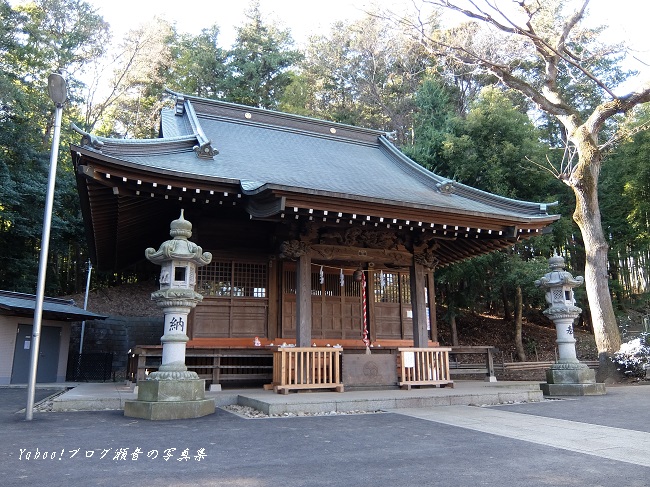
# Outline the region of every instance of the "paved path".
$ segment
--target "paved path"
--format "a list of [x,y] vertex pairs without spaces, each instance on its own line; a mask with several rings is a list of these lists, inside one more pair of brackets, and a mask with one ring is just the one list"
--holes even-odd
[[415,486],[466,487],[488,486],[509,487],[649,487],[648,457],[650,386],[609,388],[605,396],[490,407],[460,406],[398,410],[379,414],[296,417],[247,420],[223,410],[196,420],[156,422],[123,417],[122,411],[37,413],[30,423],[17,411],[25,406],[25,390],[0,389],[0,486],[19,487],[46,484],[50,487],[88,486],[131,486],[306,487],[411,487]]
[[650,445],[650,433],[573,421],[543,417],[506,411],[495,408],[485,408],[469,406],[445,406],[428,409],[399,409],[392,412],[416,418],[533,443],[628,463],[650,467],[650,457],[644,445]]

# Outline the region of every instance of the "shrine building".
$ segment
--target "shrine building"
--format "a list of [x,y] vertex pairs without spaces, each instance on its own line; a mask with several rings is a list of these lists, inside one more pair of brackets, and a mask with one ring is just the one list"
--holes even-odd
[[273,344],[294,343],[299,346],[341,344],[348,351],[409,346],[424,347],[436,344],[434,269],[509,246],[539,234],[560,216],[548,214],[549,204],[514,200],[485,192],[434,174],[403,155],[384,132],[174,93],[175,106],[162,111],[160,138],[143,140],[103,138],[76,129],[82,136],[80,143],[71,147],[91,260],[99,271],[118,271],[145,259],[144,250],[169,239],[169,224],[181,214],[193,225],[191,240],[213,255],[212,262],[198,270],[195,289],[204,297],[188,318],[188,365],[193,351],[254,350]]

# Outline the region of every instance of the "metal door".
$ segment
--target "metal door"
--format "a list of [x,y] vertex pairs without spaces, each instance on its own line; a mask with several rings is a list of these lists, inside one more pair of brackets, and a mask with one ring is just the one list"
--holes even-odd
[[[59,357],[61,327],[41,326],[41,332],[37,373],[36,382],[47,383],[56,382]],[[19,325],[16,340],[12,372],[11,383],[16,384],[28,383],[31,358],[32,340],[33,325]]]

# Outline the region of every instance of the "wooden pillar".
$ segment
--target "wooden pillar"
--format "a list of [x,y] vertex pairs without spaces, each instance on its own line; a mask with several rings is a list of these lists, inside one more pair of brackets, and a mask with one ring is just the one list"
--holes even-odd
[[301,347],[307,347],[311,346],[311,320],[312,316],[311,295],[311,256],[307,251],[298,256],[296,282],[296,346]]
[[275,341],[276,338],[282,334],[279,334],[278,319],[279,311],[281,308],[280,301],[283,294],[279,288],[279,277],[282,267],[276,259],[270,259],[268,267],[268,290],[267,297],[268,301],[267,316],[267,330],[266,337],[270,340]]
[[428,346],[428,338],[425,293],[425,274],[424,267],[414,261],[410,268],[411,299],[413,316],[413,333],[414,347],[421,348]]
[[430,325],[430,331],[429,336],[432,341],[438,342],[437,316],[436,309],[435,284],[434,279],[434,275],[435,271],[432,269],[426,273],[427,278],[428,300],[429,307]]

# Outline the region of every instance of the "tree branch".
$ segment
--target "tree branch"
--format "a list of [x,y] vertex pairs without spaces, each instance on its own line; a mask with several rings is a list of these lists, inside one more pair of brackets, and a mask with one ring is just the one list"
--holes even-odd
[[585,123],[585,126],[592,136],[598,133],[598,132],[606,120],[616,114],[621,113],[626,113],[637,105],[643,103],[650,101],[650,82],[646,82],[641,88],[629,94],[601,104],[595,108],[593,112]]
[[429,4],[459,12],[468,17],[491,24],[503,32],[528,38],[533,44],[537,52],[547,65],[547,85],[552,93],[556,94],[555,83],[557,76],[557,68],[560,59],[579,70],[612,98],[617,98],[612,90],[603,82],[581,64],[577,56],[568,50],[566,46],[566,41],[570,33],[583,17],[590,0],[583,0],[582,7],[575,12],[564,25],[563,31],[554,47],[537,34],[532,23],[532,18],[537,12],[532,11],[520,2],[519,3],[528,16],[527,28],[520,27],[509,18],[502,10],[495,6],[490,6],[511,25],[510,27],[500,22],[477,6],[475,0],[469,2],[479,13],[462,8],[448,0],[426,0]]
[[626,138],[629,138],[639,133],[650,129],[650,120],[629,130],[622,130],[613,135],[606,143],[602,144],[599,148],[602,152],[608,150],[615,145],[620,141]]

